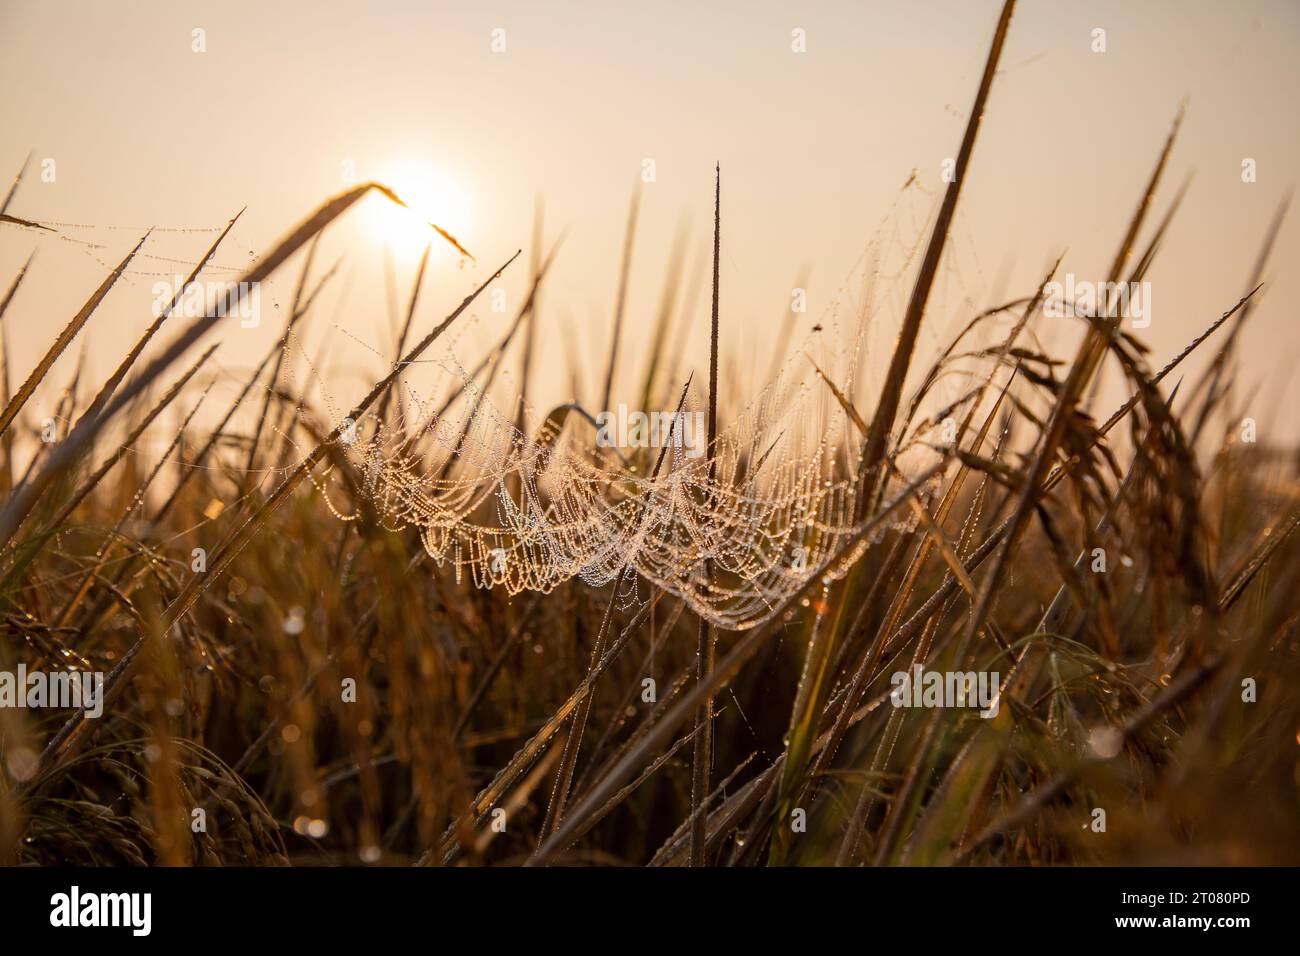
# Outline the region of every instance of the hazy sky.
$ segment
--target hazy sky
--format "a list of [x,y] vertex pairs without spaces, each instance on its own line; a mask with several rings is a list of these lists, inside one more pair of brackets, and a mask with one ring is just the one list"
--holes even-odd
[[[536,196],[544,197],[546,241],[567,234],[543,302],[541,363],[554,399],[569,399],[565,351],[588,370],[604,364],[628,200],[649,158],[656,178],[644,186],[628,310],[630,350],[645,342],[676,229],[690,223],[690,266],[707,262],[715,160],[723,169],[722,334],[746,383],[767,366],[797,276],[808,274],[809,313],[796,319],[801,335],[827,311],[883,224],[914,242],[941,189],[940,164],[956,152],[1001,0],[687,3],[521,2],[236,2],[0,0],[0,174],[7,178],[34,157],[9,213],[30,219],[95,226],[42,234],[0,225],[0,278],[4,285],[36,247],[32,279],[11,308],[11,374],[20,382],[57,331],[145,228],[215,227],[249,207],[218,264],[240,268],[344,184],[346,173],[393,182],[459,236],[478,261],[463,267],[449,247],[436,247],[420,317],[424,329],[517,247],[527,251],[505,282],[514,297],[522,291]],[[1159,365],[1240,296],[1270,217],[1300,171],[1300,3],[1024,0],[1016,13],[959,207],[951,259],[921,347],[926,350],[994,296],[1029,293],[1052,258],[1068,249],[1063,271],[1100,280],[1183,98],[1189,111],[1156,212],[1193,171],[1192,189],[1152,272],[1152,326],[1144,332]],[[403,302],[424,239],[400,218],[369,207],[349,216],[322,247],[321,269],[345,255],[337,282],[318,314],[314,341],[333,334],[332,366],[376,372],[391,349],[381,249],[391,242]],[[213,234],[159,232],[88,329],[91,360],[104,372],[148,322],[154,273],[182,272]],[[1300,387],[1280,392],[1300,349],[1294,314],[1300,234],[1293,219],[1285,226],[1268,273],[1274,281],[1244,340],[1250,375],[1271,380],[1261,395],[1294,406]],[[257,330],[225,329],[221,365],[234,372],[276,337],[283,310]],[[509,321],[484,309],[461,329],[467,361]],[[293,267],[267,293],[287,304],[298,275]],[[691,313],[700,342],[708,331],[704,296]],[[1257,182],[1242,183],[1242,159],[1256,160]],[[792,30],[806,31],[806,53],[792,51]],[[1106,52],[1092,52],[1094,28],[1106,30]],[[45,159],[55,160],[55,181],[41,181]],[[920,188],[898,197],[914,168]],[[595,402],[597,373],[582,386]],[[198,28],[207,50],[193,51]]]

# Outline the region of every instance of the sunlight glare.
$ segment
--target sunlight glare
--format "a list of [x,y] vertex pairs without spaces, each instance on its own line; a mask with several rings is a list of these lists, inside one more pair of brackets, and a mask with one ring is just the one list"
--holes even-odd
[[464,183],[447,174],[445,170],[426,164],[406,164],[386,168],[378,178],[379,182],[389,186],[409,205],[406,210],[379,196],[368,204],[368,228],[375,237],[389,243],[398,254],[407,256],[418,255],[429,242],[449,248],[427,223],[436,223],[464,244],[471,217],[471,200]]

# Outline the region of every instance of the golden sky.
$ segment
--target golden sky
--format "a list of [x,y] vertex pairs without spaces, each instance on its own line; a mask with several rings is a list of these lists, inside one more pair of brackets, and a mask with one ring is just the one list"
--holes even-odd
[[[781,339],[797,277],[807,275],[808,313],[795,319],[800,336],[844,299],[840,290],[860,280],[862,257],[873,235],[916,241],[941,191],[941,163],[956,153],[1001,0],[692,3],[242,2],[0,0],[0,174],[8,178],[34,156],[9,213],[62,225],[56,235],[0,226],[0,281],[5,285],[35,248],[31,279],[10,310],[10,375],[20,381],[66,320],[145,229],[214,228],[249,207],[218,262],[232,275],[354,175],[406,190],[477,256],[467,265],[447,246],[435,246],[420,316],[425,329],[518,247],[527,252],[504,281],[512,297],[522,295],[536,198],[544,198],[546,243],[566,235],[543,301],[541,358],[552,399],[571,399],[566,354],[588,371],[579,388],[595,403],[606,352],[628,201],[650,158],[656,178],[644,184],[628,304],[628,349],[644,345],[676,231],[689,228],[688,271],[708,262],[714,162],[723,169],[722,336],[746,390]],[[1152,325],[1143,332],[1159,365],[1240,297],[1269,220],[1300,171],[1300,5],[1291,0],[1092,2],[1028,0],[1018,7],[959,207],[951,251],[917,359],[921,363],[959,323],[995,299],[1031,292],[1049,262],[1066,250],[1062,271],[1100,280],[1182,100],[1188,113],[1156,211],[1193,172],[1192,188],[1152,271]],[[315,319],[314,343],[334,335],[329,358],[343,392],[383,367],[391,346],[382,261],[389,245],[404,302],[425,236],[371,198],[322,245],[322,267],[341,259],[339,278]],[[1269,416],[1300,398],[1287,379],[1300,351],[1292,303],[1300,297],[1300,231],[1289,221],[1274,253],[1267,297],[1243,340],[1249,378],[1263,381],[1258,416],[1293,434],[1295,425]],[[159,231],[88,329],[89,359],[103,374],[148,322],[154,275],[183,271],[214,234]],[[257,330],[224,330],[220,366],[235,372],[276,337],[280,313]],[[467,362],[509,321],[481,308],[458,332]],[[707,294],[692,301],[692,342],[707,337]],[[298,269],[287,270],[266,292],[276,303],[290,300]],[[1255,159],[1257,182],[1242,183],[1242,160]],[[1106,52],[1092,52],[1095,29],[1105,29]],[[793,30],[805,31],[806,53],[792,50]],[[75,348],[59,362],[65,378],[75,360]],[[918,185],[899,197],[913,169]]]

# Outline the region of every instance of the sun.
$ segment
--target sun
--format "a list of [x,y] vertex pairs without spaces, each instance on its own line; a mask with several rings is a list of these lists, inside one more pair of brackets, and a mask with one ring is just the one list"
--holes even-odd
[[462,243],[466,244],[465,234],[472,225],[473,202],[467,185],[444,169],[431,164],[411,162],[390,165],[381,169],[378,181],[390,187],[409,207],[403,208],[380,196],[375,196],[367,205],[367,229],[377,238],[390,244],[397,253],[405,256],[418,255],[427,243],[446,244],[428,224],[435,223]]

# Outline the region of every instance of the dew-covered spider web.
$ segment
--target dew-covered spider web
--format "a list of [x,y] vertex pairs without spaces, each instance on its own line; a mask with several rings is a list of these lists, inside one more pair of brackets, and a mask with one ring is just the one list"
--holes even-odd
[[[352,473],[350,484],[388,529],[415,529],[432,562],[479,587],[545,592],[575,577],[594,587],[616,582],[635,601],[640,580],[682,599],[700,617],[726,630],[744,630],[765,622],[817,575],[823,588],[842,575],[886,528],[912,528],[917,518],[905,507],[872,524],[870,535],[861,535],[872,508],[859,509],[856,465],[863,435],[817,372],[819,368],[851,401],[875,402],[863,379],[870,350],[887,355],[905,296],[901,292],[925,231],[924,215],[901,226],[902,214],[895,208],[830,306],[805,323],[774,378],[747,401],[724,402],[725,417],[710,455],[690,442],[690,423],[701,426],[708,392],[697,375],[677,415],[682,383],[663,383],[655,412],[669,413],[671,424],[650,447],[604,447],[593,414],[575,405],[558,407],[531,434],[519,427],[517,395],[498,406],[450,350],[436,361],[439,380],[426,395],[403,385],[404,401],[353,425],[342,446]],[[342,476],[332,467],[312,477],[336,516],[352,520],[360,511],[341,505]],[[912,473],[939,460],[940,452],[920,441],[907,461]],[[950,286],[961,284],[950,267],[939,287]],[[442,401],[450,387],[457,400]]]
[[[347,421],[296,331],[284,337],[284,354],[313,368],[329,417],[309,434],[269,426],[306,456],[319,436],[340,425],[344,436],[310,478],[333,514],[346,521],[368,513],[388,529],[416,533],[432,563],[481,588],[546,592],[574,578],[594,587],[616,582],[626,602],[641,601],[646,584],[678,597],[702,618],[724,629],[743,630],[764,623],[816,577],[823,588],[843,574],[886,529],[913,528],[916,517],[903,507],[880,519],[874,512],[884,495],[859,506],[858,460],[863,434],[823,376],[869,421],[936,199],[913,179],[901,192],[832,300],[771,331],[781,356],[768,380],[743,396],[737,382],[720,380],[720,424],[715,444],[705,450],[703,422],[708,397],[707,350],[678,359],[682,378],[654,380],[647,414],[663,423],[647,443],[644,431],[604,441],[595,418],[604,409],[585,409],[576,402],[554,408],[527,408],[499,382],[484,390],[479,359],[455,335],[422,360],[433,381],[406,375],[358,422]],[[967,289],[983,285],[974,254],[955,234],[928,311],[941,315],[975,308]],[[891,491],[942,456],[921,430],[909,433],[908,454],[897,456]],[[189,260],[154,253],[126,272],[125,282],[147,282]],[[75,243],[98,261],[102,256],[93,225],[61,223],[60,241]],[[935,354],[940,344],[927,324],[916,355]],[[933,405],[954,400],[961,387],[935,387]],[[237,267],[213,262],[208,270],[234,276]],[[691,361],[699,362],[688,391],[682,385]],[[924,408],[912,420],[926,422]]]

